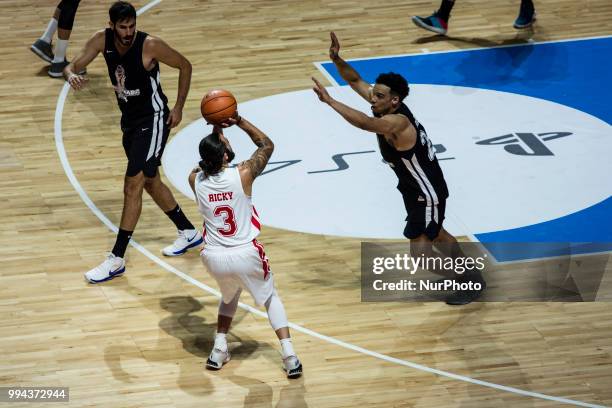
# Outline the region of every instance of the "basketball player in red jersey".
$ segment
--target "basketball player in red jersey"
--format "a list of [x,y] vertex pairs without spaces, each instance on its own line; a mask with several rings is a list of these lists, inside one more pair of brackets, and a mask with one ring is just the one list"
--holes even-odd
[[194,192],[199,210],[204,219],[204,235],[205,246],[201,253],[202,261],[219,286],[222,296],[219,306],[217,332],[212,350],[206,364],[208,369],[219,369],[230,360],[226,336],[232,322],[243,288],[251,294],[257,305],[265,305],[271,326],[275,331],[281,345],[283,366],[289,379],[299,377],[302,372],[302,366],[293,349],[284,307],[274,287],[273,277],[263,247],[256,239],[260,231],[260,221],[251,199],[253,182],[262,173],[272,154],[274,147],[273,142],[259,129],[236,113],[235,117],[229,119],[220,126],[224,127],[236,125],[246,133],[257,147],[251,158],[232,168],[228,165],[235,156],[219,125],[214,127],[213,133],[202,139],[199,145],[200,160],[199,165],[189,176],[189,184]]

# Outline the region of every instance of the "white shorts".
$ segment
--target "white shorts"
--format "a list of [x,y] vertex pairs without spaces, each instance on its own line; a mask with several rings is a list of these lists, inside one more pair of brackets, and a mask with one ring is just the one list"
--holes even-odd
[[239,289],[246,289],[251,295],[257,305],[263,305],[273,293],[274,287],[273,278],[269,268],[269,262],[263,247],[258,241],[254,240],[250,243],[233,247],[213,246],[206,246],[200,253],[202,261],[211,275],[218,283],[224,303],[230,303]]

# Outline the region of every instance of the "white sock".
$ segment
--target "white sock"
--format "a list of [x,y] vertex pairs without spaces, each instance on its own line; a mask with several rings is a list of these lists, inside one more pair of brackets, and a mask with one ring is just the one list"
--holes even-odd
[[40,39],[48,43],[51,43],[53,35],[57,30],[58,25],[58,21],[54,18],[52,18],[49,22],[47,27]]
[[292,343],[291,338],[280,339],[280,341],[282,349],[282,358],[285,359],[290,356],[295,356],[295,351],[294,351]]
[[227,346],[226,333],[217,333],[215,336],[214,347],[222,351],[227,351]]
[[68,40],[64,40],[58,39],[54,50],[54,56],[53,63],[62,62],[64,61],[66,55],[66,51],[68,46]]

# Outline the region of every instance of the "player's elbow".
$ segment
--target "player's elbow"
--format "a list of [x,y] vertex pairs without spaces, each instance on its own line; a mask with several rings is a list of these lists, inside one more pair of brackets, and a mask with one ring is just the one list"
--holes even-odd
[[185,72],[187,73],[191,73],[192,71],[192,65],[188,59],[184,57],[181,63],[180,70]]
[[266,147],[268,152],[269,152],[268,157],[270,157],[274,151],[275,147],[275,146],[271,139],[268,138]]
[[357,121],[355,124],[356,127],[362,130],[369,131],[371,131],[372,130],[370,126],[366,125],[368,124],[362,121]]

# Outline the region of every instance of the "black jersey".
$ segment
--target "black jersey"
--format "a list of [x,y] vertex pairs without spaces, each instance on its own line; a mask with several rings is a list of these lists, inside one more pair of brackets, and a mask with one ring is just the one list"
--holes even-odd
[[168,113],[167,99],[162,90],[160,82],[160,73],[159,64],[149,71],[145,69],[142,59],[143,45],[148,33],[137,31],[131,48],[121,57],[114,44],[114,33],[109,27],[105,31],[105,38],[104,57],[107,64],[109,76],[116,93],[118,104],[122,114],[121,125],[125,128],[148,119],[156,115],[161,118]]
[[383,159],[389,164],[399,179],[398,188],[407,199],[414,204],[420,197],[428,205],[434,205],[448,197],[448,189],[441,169],[437,160],[433,146],[427,135],[424,126],[419,123],[406,105],[402,103],[394,113],[406,116],[416,130],[417,138],[414,147],[406,151],[398,151],[388,143],[383,135],[377,134],[379,145]]

